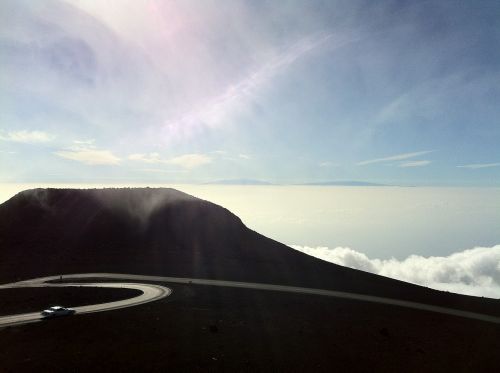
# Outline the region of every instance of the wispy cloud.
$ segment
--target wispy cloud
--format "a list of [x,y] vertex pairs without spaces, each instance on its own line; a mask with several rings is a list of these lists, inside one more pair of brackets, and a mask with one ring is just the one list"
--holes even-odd
[[406,162],[399,164],[398,167],[406,168],[409,167],[421,167],[429,165],[433,161],[425,160],[417,160],[419,161],[414,161]]
[[128,155],[128,160],[139,161],[152,164],[170,164],[179,166],[186,169],[193,169],[212,162],[212,158],[204,154],[193,153],[191,154],[186,154],[179,156],[167,159],[162,159],[159,153],[150,153],[148,154],[140,153]]
[[[163,130],[165,138],[176,137],[187,137],[205,128],[213,128],[222,125],[225,119],[238,108],[244,107],[248,99],[253,98],[279,73],[283,72],[289,66],[303,56],[309,53],[329,41],[333,38],[333,34],[327,33],[322,33],[307,37],[300,40],[269,61],[250,73],[240,80],[228,85],[223,93],[207,100],[202,104],[185,113],[180,117],[169,120],[164,124]],[[354,40],[343,40],[338,42],[337,48],[339,47]]]
[[15,131],[9,132],[5,134],[0,132],[0,140],[13,142],[24,143],[42,143],[51,141],[54,137],[46,132],[40,131],[32,131],[23,130],[19,131]]
[[397,161],[403,160],[416,157],[433,152],[433,150],[426,150],[428,151],[423,151],[408,153],[404,153],[391,156],[382,158],[379,158],[367,160],[360,162],[357,163],[358,166],[384,162]]
[[164,169],[148,168],[142,168],[144,169],[139,169],[139,171],[151,173],[164,174],[180,173],[184,173],[187,171],[185,170],[168,170]]
[[167,163],[167,160],[161,159],[159,153],[147,153],[149,154],[141,153],[136,153],[134,154],[130,154],[128,157],[129,160],[139,161],[147,163]]
[[472,164],[456,166],[459,168],[477,169],[495,167],[499,167],[500,165],[500,163],[485,163],[481,164]]
[[176,157],[169,160],[169,163],[188,169],[192,169],[212,162],[212,160],[210,157],[203,154],[187,154],[180,156]]
[[336,166],[336,164],[330,161],[323,161],[318,164],[319,167],[328,168],[328,167],[332,167]]
[[253,158],[250,155],[241,153],[237,156],[241,159],[247,160],[251,160]]
[[92,147],[76,147],[63,150],[52,153],[60,157],[89,165],[116,165],[120,163],[120,158],[115,155],[109,150],[99,150]]
[[86,140],[74,140],[73,143],[79,145],[93,145],[95,143],[95,139],[88,139]]

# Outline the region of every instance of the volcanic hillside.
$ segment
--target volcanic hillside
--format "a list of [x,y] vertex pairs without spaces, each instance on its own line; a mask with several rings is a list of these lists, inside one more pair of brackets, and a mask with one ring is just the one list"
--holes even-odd
[[141,188],[137,189],[37,189],[21,192],[0,206],[0,283],[41,276],[74,273],[103,272],[158,275],[267,283],[329,289],[418,301],[500,315],[499,301],[450,294],[335,265],[303,254],[248,229],[239,218],[224,208],[173,189],[159,188]]

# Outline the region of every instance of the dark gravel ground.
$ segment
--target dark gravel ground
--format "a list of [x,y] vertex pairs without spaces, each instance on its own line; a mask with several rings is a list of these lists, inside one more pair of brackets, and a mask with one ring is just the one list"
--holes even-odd
[[208,371],[236,372],[241,371],[326,371],[439,372],[450,371],[491,372],[500,366],[500,325],[383,305],[315,296],[190,285],[169,285],[173,290],[172,295],[160,301],[126,309],[72,317],[0,330],[0,372],[49,371],[173,371],[177,372]]

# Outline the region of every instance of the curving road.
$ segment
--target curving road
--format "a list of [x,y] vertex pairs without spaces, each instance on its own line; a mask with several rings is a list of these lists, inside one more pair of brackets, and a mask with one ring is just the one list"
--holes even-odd
[[[163,286],[152,284],[126,283],[74,283],[57,284],[45,283],[46,279],[42,278],[10,284],[0,286],[0,289],[10,288],[43,287],[89,287],[112,288],[127,288],[141,291],[143,293],[135,297],[118,301],[75,307],[71,307],[76,311],[75,314],[85,314],[119,309],[139,305],[161,299],[171,294],[171,289]],[[23,314],[13,315],[0,317],[0,328],[3,327],[35,322],[43,320],[39,312],[35,312]]]
[[[307,294],[334,297],[376,303],[444,314],[493,323],[500,324],[500,318],[493,316],[455,309],[414,302],[367,295],[328,290],[268,284],[217,280],[139,275],[104,273],[89,273],[87,274],[78,274],[64,275],[64,279],[93,279],[98,278],[118,280],[159,282],[229,287]],[[90,306],[76,307],[77,313],[87,313],[127,307],[160,299],[170,294],[170,289],[157,285],[122,283],[63,284],[49,284],[48,281],[58,280],[60,276],[49,276],[0,286],[0,289],[4,288],[50,286],[87,286],[122,287],[136,288],[145,292],[141,296],[121,301]],[[20,315],[0,317],[0,326],[9,325],[9,318],[13,318],[19,323],[39,321],[39,314]],[[164,292],[154,297],[151,293],[153,287]],[[36,315],[37,320],[30,319],[29,315]],[[147,294],[148,286],[151,297]],[[21,317],[27,317],[26,321]]]

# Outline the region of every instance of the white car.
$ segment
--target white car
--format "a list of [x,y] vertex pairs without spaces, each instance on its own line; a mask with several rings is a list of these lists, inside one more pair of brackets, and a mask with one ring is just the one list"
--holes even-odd
[[50,318],[54,317],[71,315],[75,313],[75,309],[67,308],[59,306],[53,306],[41,312],[42,317],[45,318]]

